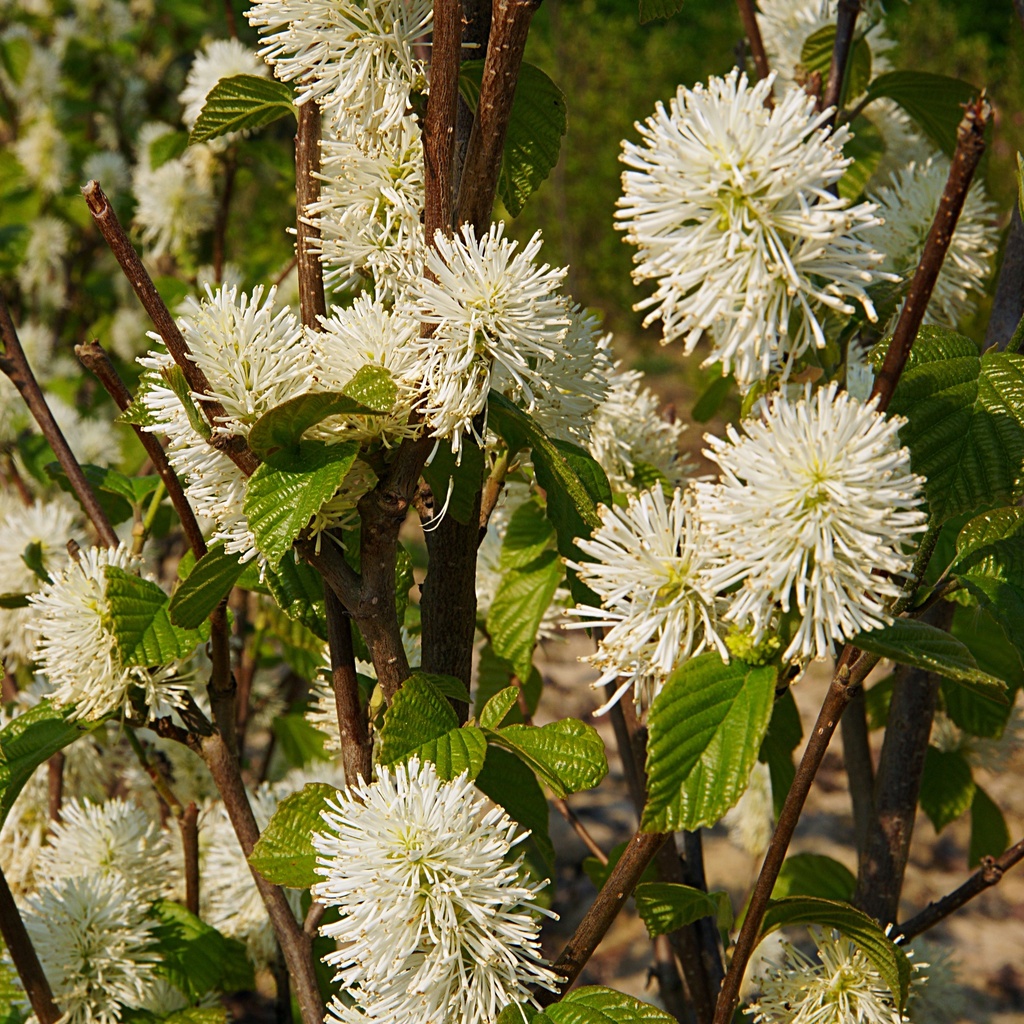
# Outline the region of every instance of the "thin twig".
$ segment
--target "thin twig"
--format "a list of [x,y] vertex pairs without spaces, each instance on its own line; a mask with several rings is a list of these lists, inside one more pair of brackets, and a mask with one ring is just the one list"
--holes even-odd
[[967,105],[965,115],[958,128],[958,141],[942,196],[883,364],[875,378],[871,396],[878,399],[878,408],[883,411],[888,407],[920,327],[967,195],[973,176],[985,146],[984,131],[991,114],[991,106],[983,95]]
[[4,874],[0,869],[0,934],[13,962],[39,1024],[55,1024],[63,1016],[54,1001],[52,991],[30,939]]
[[[181,484],[169,462],[165,452],[155,435],[133,424],[133,429],[165,487],[172,504],[180,520],[187,540],[197,560],[206,553],[207,548],[193,511],[185,495]],[[133,396],[121,380],[108,355],[99,343],[95,341],[89,344],[75,346],[75,353],[82,365],[95,375],[119,409],[123,411],[129,407]]]
[[540,5],[540,0],[495,0],[477,107],[468,143],[457,205],[457,224],[473,224],[479,236],[490,221],[507,131],[531,19]]
[[75,456],[52,414],[24,353],[4,297],[0,293],[0,337],[4,342],[5,354],[0,360],[0,368],[10,379],[21,395],[37,423],[43,436],[54,452],[85,511],[95,528],[104,546],[117,548],[119,540],[106,514],[100,505]]
[[326,911],[326,905],[317,901],[313,901],[310,906],[303,924],[303,929],[306,934],[313,936],[317,934],[320,923]]
[[866,654],[847,645],[840,656],[832,680],[787,796],[752,894],[717,1003],[714,1024],[730,1024],[738,1001],[740,985],[751,955],[757,943],[764,914],[807,796],[841,716],[852,694],[879,660],[877,656]]
[[907,940],[911,940],[957,910],[986,889],[998,883],[1005,873],[1024,858],[1024,839],[1021,839],[998,858],[983,857],[980,869],[958,888],[939,900],[931,903],[922,911],[896,928],[894,932]]
[[736,0],[745,34],[749,42],[751,55],[759,79],[766,79],[770,73],[770,68],[754,5],[752,0]]
[[[226,415],[222,405],[210,397],[212,389],[204,371],[193,361],[187,345],[170,312],[154,286],[153,282],[98,182],[92,180],[82,189],[85,200],[96,224],[161,337],[169,353],[181,370],[192,392],[204,397],[200,404],[211,425],[215,427]],[[224,435],[214,431],[209,443],[231,458],[248,477],[260,464],[242,437]]]
[[198,810],[195,801],[189,801],[178,821],[182,842],[184,866],[185,888],[185,906],[188,911],[198,916],[200,909],[200,900]]
[[50,823],[60,823],[63,799],[64,781],[65,755],[60,751],[48,758],[48,811]]
[[831,126],[835,125],[844,82],[853,45],[856,23],[861,10],[860,0],[839,0],[836,29],[828,78],[821,99],[820,109],[834,108],[827,123]]
[[325,587],[325,609],[332,673],[332,682],[339,725],[342,758],[347,786],[354,786],[360,778],[369,781],[372,773],[372,744],[366,710],[361,702],[355,664],[350,617],[330,587]]
[[607,865],[608,861],[607,856],[564,798],[555,798],[552,802],[556,808],[584,844],[590,853],[603,865]]
[[301,319],[304,326],[319,330],[319,317],[327,315],[322,266],[317,251],[320,232],[309,219],[307,211],[320,197],[320,181],[318,176],[321,166],[321,113],[316,100],[311,100],[299,107],[297,132],[295,138],[296,194],[296,255]]

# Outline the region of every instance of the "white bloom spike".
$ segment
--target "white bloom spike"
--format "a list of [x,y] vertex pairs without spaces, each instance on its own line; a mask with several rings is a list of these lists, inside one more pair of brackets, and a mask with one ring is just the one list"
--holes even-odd
[[178,677],[178,664],[149,668],[123,665],[115,637],[108,623],[109,611],[105,570],[109,565],[133,572],[131,554],[123,545],[114,550],[96,547],[85,549],[36,594],[29,599],[36,615],[29,628],[38,633],[37,660],[40,671],[47,675],[56,688],[50,697],[57,706],[74,706],[72,718],[98,719],[129,707],[130,689],[141,687],[147,707],[156,715],[180,705],[188,685]]
[[789,90],[769,111],[764,105],[773,85],[771,77],[749,87],[746,76],[736,71],[691,90],[680,87],[667,109],[659,102],[653,116],[638,126],[644,144],[624,143],[623,195],[617,217],[630,242],[637,246],[635,281],[657,280],[658,290],[636,308],[650,310],[644,325],[662,319],[665,343],[681,337],[688,355],[705,332],[714,342],[705,365],[718,361],[745,387],[781,366],[784,376],[803,351],[826,344],[820,320],[826,310],[852,315],[851,299],[860,303],[870,318],[876,317],[866,288],[884,276],[875,271],[883,257],[860,239],[861,231],[878,223],[872,203],[853,206],[828,192],[850,163],[841,153],[849,133],[844,126],[831,134],[825,124],[830,111],[815,113],[815,100],[801,89]]
[[591,660],[603,673],[593,686],[616,682],[618,690],[598,713],[604,713],[632,686],[637,706],[649,706],[673,670],[686,659],[710,648],[717,649],[726,662],[730,655],[719,632],[714,594],[704,581],[713,559],[712,545],[701,535],[689,495],[677,488],[669,505],[661,487],[630,498],[626,509],[600,507],[602,525],[589,540],[579,539],[578,545],[593,561],[569,564],[601,599],[601,607],[580,606],[571,613],[584,618],[575,628],[601,627],[605,631]]
[[783,657],[796,660],[827,657],[836,643],[891,622],[888,605],[902,592],[897,578],[906,576],[912,564],[915,539],[925,525],[921,479],[910,471],[909,451],[899,446],[898,430],[904,421],[877,413],[873,403],[862,404],[832,384],[811,395],[809,384],[800,400],[791,403],[782,393],[758,406],[759,417],[741,424],[746,437],[729,425],[727,441],[706,434],[709,449],[704,453],[722,468],[721,483],[696,482],[701,524],[720,549],[721,564],[707,575],[709,584],[719,593],[740,582],[740,588],[730,595],[726,619],[752,628],[757,643],[770,627],[778,608],[799,615],[799,626]]
[[434,765],[414,759],[391,770],[381,766],[378,780],[341,792],[322,815],[328,829],[313,836],[322,881],[310,890],[317,900],[340,908],[341,920],[323,927],[322,933],[337,940],[338,948],[324,959],[339,970],[335,978],[357,1005],[348,1007],[335,997],[327,1019],[344,1022],[401,1021],[405,1024],[491,1024],[507,1002],[533,1001],[529,984],[553,990],[558,980],[539,955],[537,908],[530,908],[541,885],[529,886],[522,881],[522,859],[508,860],[509,851],[525,836],[516,837],[516,824],[477,790],[465,774],[448,783],[439,780]]

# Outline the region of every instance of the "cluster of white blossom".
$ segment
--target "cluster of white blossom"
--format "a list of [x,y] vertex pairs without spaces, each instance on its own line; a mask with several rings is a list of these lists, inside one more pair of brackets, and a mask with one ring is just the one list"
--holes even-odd
[[899,417],[885,417],[831,384],[792,401],[782,392],[760,401],[740,432],[730,425],[726,440],[708,435],[706,455],[721,467],[720,481],[697,480],[686,490],[677,489],[670,506],[660,486],[631,497],[627,507],[601,509],[602,527],[579,547],[592,560],[572,566],[601,599],[601,608],[582,606],[575,610],[584,625],[604,628],[593,661],[602,672],[598,684],[618,681],[614,701],[633,685],[637,702],[646,706],[680,662],[710,647],[727,659],[726,623],[744,632],[755,646],[777,630],[785,635],[783,658],[800,663],[829,656],[837,643],[892,621],[890,608],[912,566],[916,539],[924,527],[922,479],[910,471],[909,452],[898,443]]

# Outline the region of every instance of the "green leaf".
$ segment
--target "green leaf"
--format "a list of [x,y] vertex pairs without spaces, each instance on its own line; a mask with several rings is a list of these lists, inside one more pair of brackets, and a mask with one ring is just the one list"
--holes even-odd
[[39,580],[45,583],[51,583],[52,579],[45,565],[43,555],[43,544],[39,541],[34,541],[26,545],[21,557],[23,562]]
[[322,641],[326,642],[327,637],[323,582],[319,574],[303,561],[298,561],[288,553],[273,569],[268,566],[265,572],[265,577],[268,588],[282,610],[293,620],[301,623]]
[[771,718],[777,669],[773,666],[753,667],[735,658],[726,666],[717,653],[707,653],[682,663],[655,699],[650,711],[647,765],[649,779],[648,796],[642,819],[643,830],[663,832],[713,825],[735,804],[745,789]]
[[150,143],[149,150],[149,160],[150,168],[154,171],[168,162],[181,156],[187,149],[189,142],[189,135],[181,130],[176,132],[167,132],[159,136]]
[[167,900],[157,900],[151,912],[158,922],[153,932],[159,957],[156,972],[169,981],[192,1001],[214,990],[228,992],[251,988],[256,982],[243,943],[226,937],[178,904]]
[[460,728],[457,715],[446,697],[424,673],[414,673],[402,685],[384,716],[384,723],[381,730],[380,763],[387,765],[403,763],[414,755],[434,763],[440,778],[450,780],[467,770],[470,778],[475,778],[483,766],[486,753],[486,740],[482,729],[469,726]]
[[[851,49],[838,105],[841,109],[850,98],[857,97],[863,93],[871,80],[872,60],[870,46],[862,35],[855,40]],[[820,72],[823,87],[828,80],[835,41],[836,28],[834,24],[828,24],[808,36],[803,43],[800,62],[806,73]]]
[[949,824],[961,816],[972,804],[976,788],[970,766],[960,751],[943,751],[929,745],[926,753],[920,791],[920,805],[931,821],[936,831],[940,832]]
[[493,745],[488,745],[484,764],[475,780],[476,787],[505,809],[512,819],[531,832],[531,837],[544,859],[553,869],[555,856],[553,846],[549,837],[549,805],[533,771],[516,755]]
[[0,41],[0,64],[5,72],[16,86],[21,86],[33,58],[33,46],[30,39],[20,35],[14,34]]
[[30,594],[28,593],[8,593],[4,594],[0,594],[0,609],[6,609],[10,610],[28,607]]
[[842,150],[844,157],[853,158],[853,162],[844,172],[838,183],[839,197],[853,202],[861,196],[868,182],[877,170],[885,153],[885,145],[884,140],[878,128],[864,116],[859,116],[850,124],[852,135]]
[[955,149],[957,128],[963,117],[963,107],[978,95],[979,90],[967,82],[941,75],[918,71],[895,71],[878,76],[868,86],[866,96],[871,99],[886,97],[893,100],[903,108],[938,147],[951,157]]
[[71,743],[93,730],[100,722],[69,720],[75,709],[69,706],[58,710],[48,700],[44,699],[8,723],[0,732],[0,827],[5,820],[22,788],[39,765]]
[[502,569],[525,569],[547,550],[554,537],[554,530],[539,500],[532,498],[516,508],[509,520],[500,553],[500,565]]
[[641,25],[657,18],[667,18],[683,9],[684,0],[639,0],[639,18]]
[[[557,163],[562,139],[567,129],[566,101],[562,92],[543,70],[527,62],[523,62],[520,69],[507,130],[498,181],[498,193],[506,209],[513,218],[519,215],[526,201],[545,179]],[[460,68],[460,90],[467,104],[474,113],[478,102],[484,61],[465,61]]]
[[560,798],[598,785],[609,771],[603,742],[596,730],[575,718],[566,718],[540,727],[528,725],[512,725],[489,735],[493,741],[509,748],[523,759],[537,774],[542,781]]
[[513,685],[502,690],[487,701],[479,716],[479,723],[482,728],[489,729],[497,729],[502,723],[510,709],[517,705],[520,688]]
[[984,857],[999,857],[1010,845],[1010,835],[1003,815],[1000,809],[980,786],[976,786],[971,805],[971,828],[969,848],[969,867],[976,867]]
[[772,900],[779,900],[792,896],[809,896],[843,902],[852,900],[856,884],[856,877],[841,863],[828,856],[810,853],[801,853],[788,856],[783,864],[772,892]]
[[184,628],[197,628],[214,610],[220,602],[231,590],[244,568],[237,553],[229,554],[225,552],[223,542],[211,546],[171,597],[169,611],[171,622]]
[[398,388],[389,370],[382,366],[374,364],[366,364],[358,370],[342,389],[342,393],[373,412],[379,414],[387,414],[393,411],[398,395]]
[[208,440],[212,437],[211,427],[206,417],[201,414],[193,399],[191,390],[181,368],[177,364],[160,369],[160,375],[175,394],[181,403],[191,426],[203,439]]
[[482,486],[484,463],[484,450],[465,437],[461,449],[461,460],[457,465],[455,456],[448,445],[439,445],[430,462],[423,470],[423,476],[430,487],[434,498],[434,507],[438,514],[447,501],[447,514],[453,516],[457,522],[467,524],[479,520],[480,511],[478,501]]
[[692,411],[692,417],[696,422],[703,423],[708,422],[719,410],[724,402],[731,392],[735,383],[734,377],[730,374],[722,376],[717,376],[710,382],[694,404]]
[[[200,1007],[196,1006],[180,1010],[160,1019],[162,1024],[227,1024],[227,1010],[224,1006],[206,1007]],[[224,991],[230,993],[246,987],[242,986],[228,987],[224,986]],[[124,1018],[130,1022],[130,1018]]]
[[189,144],[201,143],[234,132],[257,129],[295,112],[292,87],[274,80],[255,75],[236,75],[219,81],[207,95],[203,108],[190,134]]
[[545,551],[526,567],[506,571],[500,581],[487,616],[487,632],[497,655],[510,661],[520,679],[526,679],[531,672],[533,652],[540,624],[563,577],[563,566],[556,551]]
[[875,730],[886,727],[896,675],[890,674],[872,685],[865,693],[865,708],[869,729]]
[[248,481],[243,508],[259,550],[273,564],[279,563],[319,509],[335,494],[355,460],[360,446],[352,441],[328,446],[319,442],[303,441],[298,444],[298,458],[289,461],[288,468],[268,462],[261,463]]
[[[85,463],[81,468],[85,477],[93,491],[100,506],[112,524],[116,525],[132,518],[133,514],[132,504],[121,493],[104,486],[116,471]],[[71,495],[81,504],[77,493],[59,463],[51,462],[45,465],[46,476],[58,485],[62,490]]]
[[890,989],[899,1010],[903,1010],[908,994],[911,970],[907,955],[887,937],[877,923],[867,915],[845,903],[805,896],[795,896],[769,903],[762,924],[759,938],[763,938],[778,928],[811,924],[834,928],[856,943],[875,966]]
[[968,687],[980,695],[1002,704],[1007,703],[1005,683],[982,671],[967,648],[959,640],[942,630],[919,620],[901,618],[894,621],[893,625],[856,635],[851,642],[861,649],[903,664],[911,665],[935,673]]
[[558,438],[552,438],[551,442],[581,482],[594,505],[612,506],[612,491],[605,471],[589,452],[574,443]]
[[[478,664],[475,697],[475,714],[479,720],[483,708],[489,699],[500,691],[511,685],[515,672],[511,664],[507,661],[498,657],[490,644],[486,643],[481,649]],[[543,686],[543,679],[538,671],[534,666],[527,680],[520,682],[527,707],[531,715],[536,712]],[[507,724],[519,723],[523,721],[522,713],[516,704],[506,716]]]
[[294,768],[301,768],[313,761],[325,761],[331,759],[325,748],[326,735],[307,721],[302,711],[294,711],[281,715],[276,715],[271,722],[271,729],[289,765]]
[[680,884],[655,882],[638,884],[634,893],[637,911],[652,938],[678,930],[706,917],[714,917],[717,921],[724,912],[728,919],[727,928],[731,921],[731,910],[728,894],[721,891],[709,894],[699,889]]
[[528,1003],[506,1005],[496,1019],[496,1024],[551,1024],[551,1018]]
[[676,1019],[660,1009],[626,994],[600,986],[585,986],[571,990],[561,1001],[546,1008],[544,1012],[555,1024],[675,1024]]
[[[253,425],[248,438],[249,446],[258,457],[265,459],[284,449],[292,450],[298,446],[304,432],[329,417],[337,415],[371,415],[375,410],[344,392],[318,392],[297,396],[266,412]],[[350,383],[355,383],[362,369]]]
[[417,672],[417,676],[428,681],[444,696],[450,701],[454,700],[469,703],[470,695],[464,683],[457,677],[440,674]]
[[328,801],[337,799],[338,792],[334,787],[324,783],[311,783],[281,802],[263,831],[248,859],[251,866],[271,883],[297,889],[307,889],[321,878],[316,871],[316,852],[312,844],[312,835],[325,827],[321,812],[328,808]]
[[148,667],[168,664],[187,657],[209,636],[208,629],[182,629],[171,622],[168,610],[168,597],[156,583],[143,579],[116,566],[109,565],[104,568],[107,582],[105,594],[109,612],[109,625],[116,639],[121,661],[125,665]]
[[769,766],[774,814],[778,817],[795,776],[793,753],[802,739],[803,731],[798,709],[790,689],[775,700],[768,729],[760,748],[758,760]]
[[[1012,504],[1018,495],[1024,454],[1024,355],[991,351],[979,356],[976,343],[945,328],[926,326],[921,329],[888,411],[909,420],[900,430],[900,441],[910,449],[912,469],[926,478],[925,490],[932,523],[938,525],[957,515],[995,504]],[[882,342],[871,354],[877,368],[887,346]]]

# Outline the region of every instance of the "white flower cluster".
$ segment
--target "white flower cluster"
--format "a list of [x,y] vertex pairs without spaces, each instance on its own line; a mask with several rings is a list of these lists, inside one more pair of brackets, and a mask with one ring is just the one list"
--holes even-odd
[[558,980],[540,957],[535,902],[539,885],[523,881],[522,858],[511,860],[508,854],[524,837],[506,814],[477,791],[465,774],[448,783],[439,779],[434,765],[414,759],[391,770],[381,766],[378,779],[339,793],[323,813],[325,830],[313,836],[322,880],[311,889],[314,898],[340,911],[340,920],[322,927],[322,933],[336,940],[338,948],[324,959],[338,970],[335,978],[354,1005],[335,997],[329,1006],[329,1020],[352,1024],[374,1021],[400,1021],[417,1024],[443,1020],[452,1024],[480,1024],[493,1021],[508,1002],[535,1001],[528,985],[554,989]]
[[782,657],[797,662],[829,656],[835,644],[892,621],[889,609],[912,565],[915,539],[924,527],[922,480],[911,472],[908,451],[898,445],[899,418],[888,419],[831,384],[792,402],[781,392],[755,406],[757,414],[721,439],[708,435],[707,456],[721,468],[720,481],[697,480],[687,491],[677,490],[670,506],[660,487],[630,498],[628,508],[601,509],[602,527],[578,546],[593,560],[572,566],[601,599],[601,608],[583,606],[575,610],[585,625],[604,628],[593,662],[603,672],[597,684],[618,681],[614,702],[632,685],[639,704],[647,704],[681,660],[712,647],[728,660],[725,624],[747,633],[747,643],[755,645],[778,630],[789,640]]

